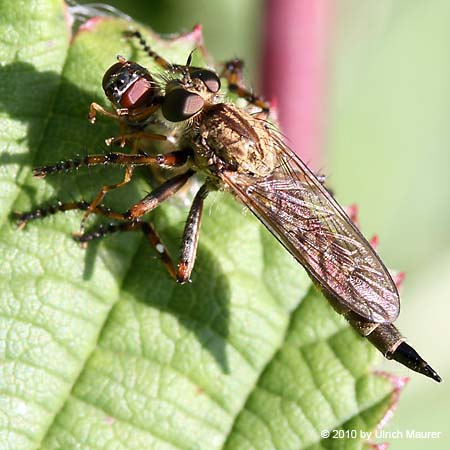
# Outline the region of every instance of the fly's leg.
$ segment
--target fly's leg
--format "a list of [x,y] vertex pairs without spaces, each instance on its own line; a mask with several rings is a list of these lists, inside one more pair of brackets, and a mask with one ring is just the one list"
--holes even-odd
[[[176,270],[169,253],[166,248],[161,242],[156,232],[150,223],[138,220],[140,217],[154,209],[164,201],[175,194],[188,180],[195,172],[189,169],[186,173],[175,176],[156,188],[149,194],[131,208],[126,213],[118,213],[102,206],[95,207],[93,213],[117,220],[122,221],[117,224],[113,223],[106,226],[103,225],[89,233],[75,235],[75,239],[81,243],[85,243],[119,231],[134,231],[141,230],[147,237],[149,241],[159,254],[163,262],[172,278],[177,279]],[[41,218],[61,212],[72,210],[85,210],[90,207],[89,203],[85,201],[65,203],[59,202],[55,205],[48,207],[42,207],[29,212],[16,214],[19,228],[23,228],[28,221]]]
[[269,103],[263,100],[260,96],[256,95],[246,88],[244,83],[243,72],[244,62],[238,58],[225,63],[222,71],[221,76],[226,78],[228,83],[228,89],[232,92],[243,98],[252,104],[260,108],[264,112],[268,113],[270,111],[270,107]]
[[171,277],[175,280],[177,280],[176,269],[171,256],[165,245],[162,242],[153,226],[149,222],[143,221],[126,221],[117,224],[113,223],[106,225],[102,225],[96,229],[89,233],[82,235],[75,236],[76,240],[83,244],[86,244],[93,240],[101,238],[109,234],[124,231],[141,231],[146,237],[151,245],[156,251],[168,272]]
[[136,155],[113,152],[105,154],[88,155],[84,158],[68,159],[52,165],[37,167],[32,170],[35,177],[43,178],[50,174],[66,171],[76,170],[83,167],[89,167],[99,165],[112,165],[133,166],[154,165],[166,168],[178,167],[184,165],[187,161],[192,152],[183,150],[164,154],[159,154],[154,156],[142,153]]
[[[149,194],[124,213],[115,212],[101,205],[97,205],[91,212],[95,214],[104,216],[112,219],[124,221],[135,221],[145,214],[151,211],[168,198],[175,194],[187,181],[195,172],[190,170],[185,173],[178,175],[168,180],[160,186],[156,188]],[[62,212],[73,210],[87,211],[91,206],[92,202],[82,201],[64,203],[59,201],[53,205],[40,207],[28,212],[22,213],[15,213],[15,216],[18,220],[18,227],[23,228],[29,221],[39,219]]]
[[195,172],[193,170],[189,170],[182,174],[175,176],[156,188],[150,193],[124,213],[122,217],[123,220],[131,221],[135,221],[145,214],[153,210],[163,202],[172,196],[185,185],[188,180]]
[[[173,168],[182,166],[187,162],[190,155],[190,151],[178,151],[170,153],[151,156],[144,154],[130,154],[116,153],[112,152],[105,155],[89,155],[82,159],[66,160],[54,165],[39,167],[34,169],[34,175],[38,177],[44,177],[48,174],[57,172],[63,170],[71,170],[86,166],[115,164],[128,166],[122,182],[112,185],[104,186],[85,211],[80,228],[83,230],[84,224],[88,216],[95,211],[106,194],[110,190],[122,187],[130,181],[135,165],[155,165],[166,168]],[[167,182],[176,182],[179,177],[175,177]],[[193,171],[188,171],[188,178],[192,175]],[[129,217],[119,217],[119,219],[126,219]],[[139,217],[138,215],[134,215],[129,218]],[[62,209],[58,208],[54,211],[57,212]],[[162,188],[163,185],[155,190]],[[50,214],[47,211],[46,215]]]
[[200,225],[204,201],[211,189],[209,184],[205,183],[196,194],[190,209],[183,234],[179,264],[175,271],[172,261],[166,249],[162,244],[152,228],[152,236],[146,230],[150,224],[137,219],[142,215],[152,210],[167,198],[173,195],[186,181],[190,175],[188,172],[184,178],[178,177],[178,180],[172,179],[167,182],[155,190],[120,217],[128,220],[117,224],[110,224],[106,226],[101,226],[89,233],[77,236],[77,240],[83,243],[106,236],[106,235],[121,231],[136,231],[141,229],[161,256],[162,260],[170,274],[177,282],[183,284],[189,280],[195,262],[198,243]]
[[160,108],[160,104],[159,103],[155,103],[155,104],[149,106],[137,108],[133,108],[132,110],[127,110],[127,115],[130,121],[138,124],[141,123],[147,119],[153,114]]
[[128,114],[128,109],[124,108],[125,109],[118,109],[113,112],[107,110],[103,107],[97,103],[93,102],[90,106],[89,111],[88,118],[91,123],[95,123],[97,114],[98,113],[115,120],[120,120],[122,116]]
[[136,38],[139,42],[143,49],[147,54],[150,57],[164,70],[169,70],[173,69],[172,63],[170,63],[156,52],[152,50],[145,40],[140,32],[136,30],[137,31],[126,31],[123,33],[125,37],[132,38]]
[[[84,225],[89,216],[93,211],[102,201],[106,194],[110,191],[116,189],[121,188],[126,185],[131,181],[134,169],[134,165],[127,165],[125,172],[124,178],[121,182],[110,185],[106,185],[102,187],[83,216],[80,227],[81,232],[84,228]],[[148,138],[155,140],[165,140],[166,136],[147,133],[136,133],[128,135],[128,137],[132,137],[136,139],[133,144],[133,149],[130,155],[134,155],[137,153],[138,137],[144,135]],[[124,137],[122,135],[122,140]]]
[[[73,237],[82,244],[86,244],[91,241],[119,231],[142,231],[147,238],[151,245],[157,252],[171,277],[175,280],[177,279],[176,269],[172,259],[167,249],[160,239],[156,231],[150,223],[143,221],[123,221],[124,214],[114,212],[108,208],[98,206],[94,211],[95,214],[122,221],[117,224],[114,223],[106,225],[102,225],[90,233],[82,235],[78,234]],[[31,220],[40,219],[50,215],[71,210],[86,210],[89,206],[89,202],[85,201],[66,203],[59,202],[52,206],[40,208],[26,213],[16,214],[18,221],[18,227],[22,228]]]
[[105,196],[109,191],[123,187],[131,181],[134,169],[134,166],[127,166],[125,170],[125,174],[122,181],[111,185],[106,185],[102,187],[98,193],[85,212],[81,220],[80,229],[81,233],[84,229],[84,225],[88,218],[95,210],[100,204]]
[[[149,222],[139,220],[140,217],[154,209],[164,201],[175,194],[188,180],[194,173],[193,169],[185,173],[172,178],[157,188],[124,213],[118,213],[102,206],[97,206],[92,213],[120,221],[120,223],[113,223],[106,225],[102,225],[88,233],[74,235],[75,239],[80,243],[85,244],[93,240],[102,238],[110,234],[123,231],[142,231],[149,241],[151,245],[155,248],[171,277],[179,283],[185,283],[189,280],[195,261],[197,251],[200,225],[204,201],[211,189],[210,183],[205,183],[196,194],[189,212],[183,235],[180,258],[177,268],[174,266],[172,258],[153,227]],[[65,203],[59,202],[57,204],[47,207],[41,207],[29,212],[16,214],[19,228],[23,228],[30,220],[40,219],[50,215],[71,210],[80,210],[85,211],[90,207],[90,203],[86,201]]]
[[[154,209],[166,200],[172,196],[185,185],[188,180],[195,172],[191,169],[186,172],[175,176],[156,188],[150,193],[124,213],[115,212],[110,209],[100,205],[95,206],[91,213],[105,216],[117,220],[131,222],[137,222],[140,217]],[[28,221],[38,219],[61,212],[72,210],[80,210],[85,211],[91,208],[92,202],[83,201],[77,202],[70,202],[68,203],[58,202],[54,205],[47,207],[42,207],[26,213],[17,213],[18,225],[22,229]]]
[[[120,221],[120,223],[113,223],[106,225],[102,225],[90,233],[82,235],[78,234],[74,235],[75,239],[82,244],[86,244],[91,241],[119,231],[142,231],[147,238],[151,245],[155,248],[171,277],[176,281],[176,268],[168,251],[160,239],[156,231],[150,223],[143,221],[124,221],[125,214],[115,212],[108,208],[97,206],[92,213]],[[26,213],[15,214],[18,220],[18,226],[21,230],[30,220],[40,219],[50,215],[71,210],[79,210],[86,211],[90,204],[86,201],[65,203],[59,202],[54,205],[46,207],[42,207]]]
[[79,242],[84,243],[94,240],[119,231],[136,231],[141,230],[147,237],[152,246],[155,248],[172,278],[178,280],[177,272],[170,256],[166,248],[162,243],[153,227],[147,222],[138,220],[141,216],[153,210],[164,201],[175,194],[187,181],[195,173],[190,169],[188,172],[174,177],[170,179],[154,190],[126,212],[122,214],[116,213],[115,218],[123,221],[117,224],[110,224],[106,226],[101,226],[94,230],[86,234],[81,234],[75,237]]
[[[143,221],[133,221],[135,222],[123,221],[125,215],[100,206],[99,206],[94,209],[93,213],[113,219],[122,220],[122,222],[117,224],[102,225],[92,232],[84,235],[77,234],[73,237],[80,243],[85,244],[95,239],[98,239],[106,235],[120,231],[142,231],[150,243],[156,250],[172,278],[176,280],[176,270],[171,257],[169,253],[151,224]],[[90,206],[89,202],[83,201],[78,202],[64,203],[60,202],[51,206],[37,209],[33,211],[25,213],[17,214],[19,228],[23,228],[28,221],[43,218],[50,215],[71,210],[85,210]]]
[[[144,138],[144,139],[164,141],[167,140],[167,137],[163,135],[159,135],[152,133],[145,132],[139,131],[139,132],[123,134],[119,136],[112,137],[105,140],[105,145],[110,146],[116,143],[119,143],[121,147],[125,146],[127,140],[132,140],[134,145],[140,139]],[[130,154],[137,154],[136,146]]]
[[196,194],[189,212],[183,234],[181,249],[180,259],[177,270],[176,281],[182,284],[189,281],[196,257],[198,242],[200,225],[204,201],[210,190],[210,185],[205,183]]
[[[118,153],[113,152],[103,155],[89,155],[81,159],[68,160],[52,165],[35,168],[33,172],[35,177],[44,177],[49,174],[64,170],[69,171],[85,166],[106,165],[114,164],[128,166],[123,181],[112,185],[104,185],[93,201],[83,217],[81,225],[81,230],[83,229],[85,221],[95,208],[102,200],[108,191],[122,187],[131,181],[134,166],[139,165],[157,165],[161,167],[171,168],[180,166],[186,163],[189,156],[187,152],[181,151],[153,156],[145,154],[138,154],[138,155]],[[154,135],[155,139],[165,140],[167,138],[162,135]]]
[[[164,70],[177,71],[182,71],[185,69],[185,65],[171,64],[161,56],[151,49],[145,40],[140,32],[136,30],[137,31],[125,31],[123,36],[130,38],[136,38],[139,42],[139,43],[147,54],[149,56],[154,59],[157,64]],[[202,56],[202,58],[206,61],[208,65],[213,66],[213,62],[210,56],[203,43],[203,40],[201,32],[201,25],[196,25],[193,30],[191,34],[190,39],[194,40],[195,44],[195,49],[199,51]]]
[[[82,200],[81,201],[69,202],[64,203],[59,201],[53,205],[40,207],[25,213],[13,213],[17,220],[17,225],[19,229],[24,228],[29,221],[45,218],[45,217],[56,214],[60,212],[64,212],[72,210],[76,210],[85,211],[89,208],[90,204],[89,202]],[[112,219],[121,220],[123,215],[103,206],[97,206],[93,211],[94,214],[101,215]]]
[[[158,104],[131,110],[127,108],[117,108],[113,113],[107,110],[97,103],[91,103],[88,118],[91,123],[95,123],[97,113],[100,113],[105,116],[119,121],[119,124],[121,133],[119,137],[113,137],[105,140],[106,145],[110,145],[114,142],[120,141],[121,147],[124,147],[127,139],[133,138],[136,133],[126,134],[127,124],[124,120],[124,117],[129,117],[132,122],[140,123],[152,115],[155,111],[159,109],[160,105]],[[151,138],[152,134],[142,132],[141,135],[149,135],[148,138]]]
[[[124,147],[126,142],[124,136],[127,128],[126,124],[122,118],[123,116],[128,114],[128,108],[116,109],[113,113],[107,110],[97,103],[93,102],[90,106],[88,117],[91,124],[95,124],[97,112],[105,116],[119,121],[119,123],[121,134],[120,140],[121,144],[121,147]],[[110,138],[105,140],[106,144],[109,145],[108,142],[111,139],[117,139],[115,138]]]

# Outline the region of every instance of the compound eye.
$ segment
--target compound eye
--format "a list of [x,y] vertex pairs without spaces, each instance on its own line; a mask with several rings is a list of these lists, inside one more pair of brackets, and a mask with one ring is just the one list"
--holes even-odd
[[105,73],[102,82],[102,86],[105,91],[108,89],[111,83],[112,79],[116,77],[119,73],[123,71],[124,65],[123,63],[119,62],[111,66]]
[[206,87],[210,92],[215,93],[219,91],[221,86],[220,80],[217,74],[211,70],[201,69],[194,69],[190,74],[191,78],[198,78],[204,83]]
[[141,77],[128,88],[126,90],[123,94],[120,100],[120,104],[122,107],[130,109],[135,108],[142,106],[149,106],[155,98],[155,89],[152,88],[150,80],[143,77]]
[[180,87],[172,90],[165,96],[162,105],[162,113],[166,119],[172,122],[178,122],[186,120],[200,112],[204,105],[204,100],[200,95],[190,92]]
[[133,74],[130,70],[130,65],[119,62],[110,67],[105,74],[103,78],[102,85],[104,91],[106,95],[112,103],[119,107],[121,102],[122,96],[133,80],[132,79]]

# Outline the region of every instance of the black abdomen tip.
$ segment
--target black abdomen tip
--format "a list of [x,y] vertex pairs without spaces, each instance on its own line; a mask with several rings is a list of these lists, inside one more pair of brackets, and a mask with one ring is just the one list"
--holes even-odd
[[418,353],[409,345],[405,342],[402,342],[396,349],[392,354],[391,358],[399,362],[409,368],[415,371],[433,379],[438,382],[442,381],[441,377],[437,373],[426,361],[422,359]]

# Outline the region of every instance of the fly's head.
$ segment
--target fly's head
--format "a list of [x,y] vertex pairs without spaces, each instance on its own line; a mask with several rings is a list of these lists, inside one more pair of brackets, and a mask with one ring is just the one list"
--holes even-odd
[[168,122],[179,123],[193,118],[200,113],[207,104],[215,103],[215,98],[219,93],[221,86],[219,75],[214,71],[209,69],[190,66],[192,54],[190,54],[185,65],[169,65],[165,72],[152,75],[147,69],[134,62],[129,61],[118,55],[118,62],[112,65],[106,72],[103,78],[102,85],[104,92],[116,110],[126,110],[126,114],[131,122],[139,122],[142,118],[147,119],[148,115],[141,116],[141,111],[147,109],[152,113],[160,108],[162,115]]
[[165,119],[171,122],[181,122],[193,118],[200,113],[208,103],[214,103],[214,99],[220,91],[220,79],[216,72],[207,68],[190,67],[190,56],[185,66],[174,66],[174,69],[178,72],[180,76],[174,79],[168,80],[165,86],[165,94],[161,103],[161,110]]
[[103,78],[102,86],[106,95],[116,109],[120,109],[124,108],[130,111],[140,108],[144,108],[149,107],[155,104],[160,95],[160,91],[149,71],[135,62],[129,61],[119,56],[118,61],[107,70]]

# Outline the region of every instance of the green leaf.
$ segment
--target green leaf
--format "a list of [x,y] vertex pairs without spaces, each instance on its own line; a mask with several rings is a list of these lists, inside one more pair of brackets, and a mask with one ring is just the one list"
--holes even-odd
[[[152,65],[134,46],[120,35],[130,25],[114,18],[92,21],[70,40],[61,1],[0,2],[1,51],[0,81],[1,139],[0,322],[0,449],[235,449],[362,448],[362,439],[321,439],[321,430],[344,429],[373,430],[391,405],[393,388],[387,380],[369,372],[377,352],[357,336],[316,291],[303,271],[256,219],[247,214],[228,194],[217,193],[208,198],[192,283],[182,287],[172,282],[144,239],[132,234],[111,237],[83,251],[70,237],[79,228],[80,214],[73,212],[30,223],[25,230],[17,230],[10,211],[23,211],[52,199],[92,198],[102,184],[119,180],[124,170],[103,168],[39,180],[31,178],[32,166],[67,159],[81,152],[105,152],[104,139],[118,133],[116,124],[103,117],[92,127],[85,118],[91,101],[107,105],[101,89],[101,76],[119,54]],[[184,193],[151,215],[165,242],[175,254],[188,207]],[[196,42],[193,35],[165,42],[143,29],[153,47],[174,62],[183,63]],[[149,185],[139,180],[106,199],[125,206],[143,196]]]

